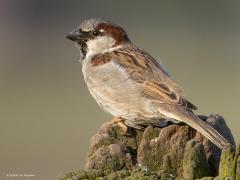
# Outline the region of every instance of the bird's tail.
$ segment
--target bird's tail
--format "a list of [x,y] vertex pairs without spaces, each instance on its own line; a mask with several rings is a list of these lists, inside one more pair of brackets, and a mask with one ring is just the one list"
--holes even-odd
[[176,109],[173,114],[169,113],[173,116],[171,118],[178,120],[187,124],[193,128],[198,131],[204,136],[221,149],[224,149],[230,146],[232,146],[222,135],[206,122],[205,122],[202,120],[200,118],[190,111],[184,110]]

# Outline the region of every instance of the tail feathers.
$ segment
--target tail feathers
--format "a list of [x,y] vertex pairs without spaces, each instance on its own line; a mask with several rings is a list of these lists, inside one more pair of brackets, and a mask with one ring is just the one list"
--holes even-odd
[[220,133],[211,126],[205,122],[204,122],[200,119],[196,120],[196,119],[194,120],[190,119],[189,121],[188,119],[188,124],[192,127],[198,131],[204,136],[207,138],[217,146],[221,149],[224,149],[231,145],[230,144]]
[[174,110],[174,114],[170,114],[174,117],[170,117],[176,119],[187,124],[193,128],[198,131],[204,136],[221,149],[225,149],[230,146],[232,146],[222,135],[206,122],[202,121],[199,117],[192,113],[192,112],[184,110],[179,110],[179,109],[175,111]]

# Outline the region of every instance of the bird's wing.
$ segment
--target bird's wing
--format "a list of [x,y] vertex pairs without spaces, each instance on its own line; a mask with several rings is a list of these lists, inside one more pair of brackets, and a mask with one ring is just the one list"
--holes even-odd
[[161,102],[169,104],[173,104],[179,106],[180,106],[189,110],[195,110],[197,109],[196,106],[191,103],[184,98],[180,96],[165,83],[159,83],[152,81],[145,81],[141,83],[143,95],[151,99]]
[[175,82],[171,80],[169,76],[163,70],[158,62],[153,58],[145,52],[137,49],[132,48],[124,51],[119,50],[113,53],[115,54],[114,62],[128,73],[129,78],[133,79],[138,86],[143,96],[144,96],[153,101],[159,108],[160,113],[166,116],[166,117],[175,119],[183,122],[187,124],[198,131],[210,140],[216,145],[220,148],[223,149],[228,146],[229,146],[229,142],[220,134],[213,128],[208,124],[203,121],[191,111],[197,109],[194,105],[185,99],[180,89]]
[[119,50],[115,52],[117,56],[116,55],[115,61],[118,65],[123,67],[124,69],[135,82],[138,83],[139,87],[141,90],[142,95],[148,98],[162,103],[171,104],[177,105],[189,110],[197,110],[196,106],[186,100],[179,86],[172,80],[171,80],[169,76],[162,67],[160,63],[144,51],[137,49],[132,48],[130,49]]

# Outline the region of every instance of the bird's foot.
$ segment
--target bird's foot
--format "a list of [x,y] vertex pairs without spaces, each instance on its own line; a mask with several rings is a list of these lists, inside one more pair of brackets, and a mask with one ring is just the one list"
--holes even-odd
[[111,121],[112,124],[117,124],[121,129],[121,133],[122,135],[126,135],[128,132],[128,126],[124,123],[124,119],[123,119],[119,117],[114,117]]

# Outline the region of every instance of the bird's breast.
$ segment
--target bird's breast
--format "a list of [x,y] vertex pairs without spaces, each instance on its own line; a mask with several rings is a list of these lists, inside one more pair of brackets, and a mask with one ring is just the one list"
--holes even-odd
[[111,114],[115,116],[122,117],[128,119],[136,119],[142,112],[143,114],[144,99],[141,97],[139,89],[137,85],[128,75],[124,70],[117,66],[112,62],[110,62],[99,66],[93,67],[89,64],[83,65],[83,73],[85,81],[89,90],[91,94],[100,106],[106,111]]

